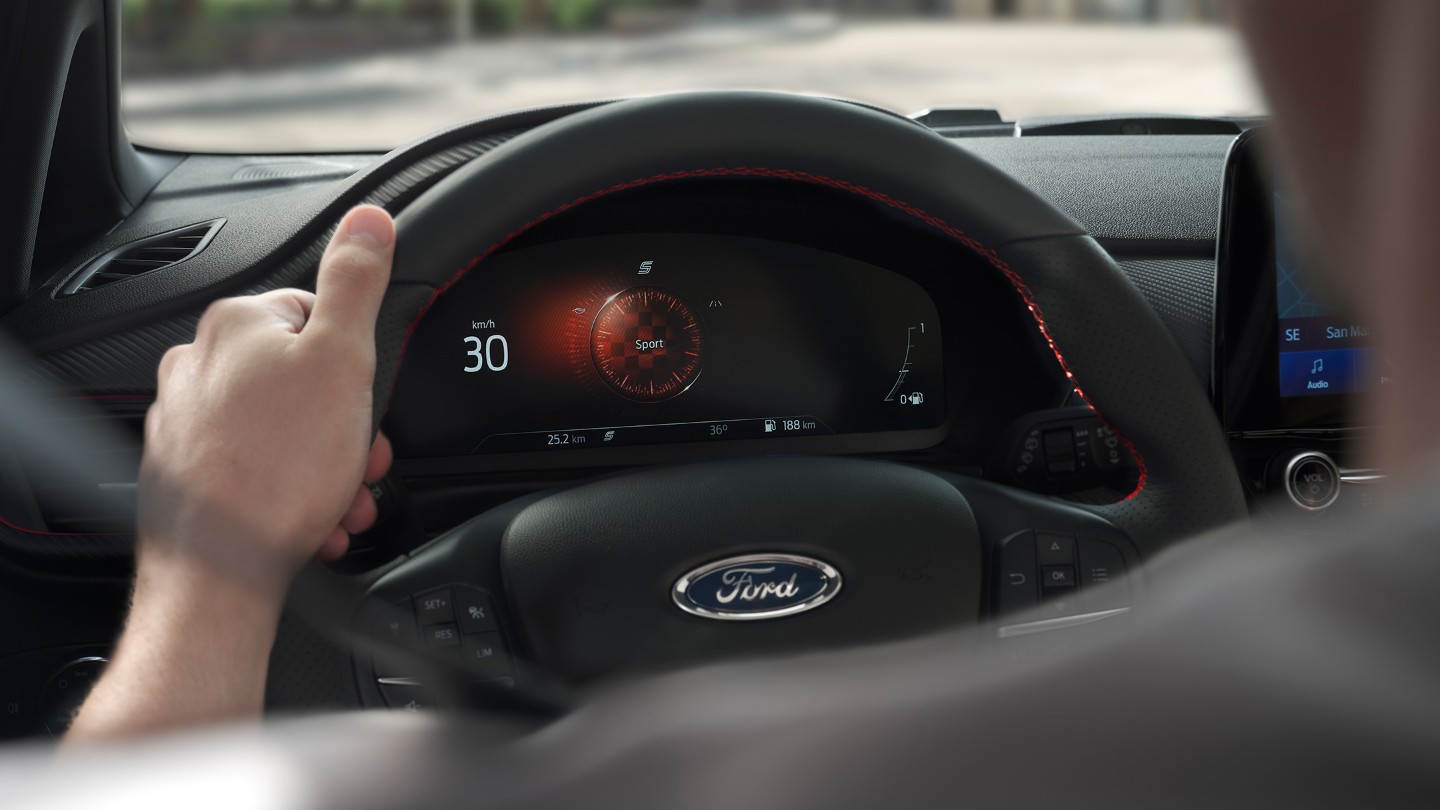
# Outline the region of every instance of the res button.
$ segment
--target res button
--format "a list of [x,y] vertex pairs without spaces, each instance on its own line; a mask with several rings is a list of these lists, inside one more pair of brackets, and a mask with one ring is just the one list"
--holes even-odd
[[460,634],[456,625],[451,623],[426,627],[424,633],[426,644],[432,648],[454,647],[460,644]]

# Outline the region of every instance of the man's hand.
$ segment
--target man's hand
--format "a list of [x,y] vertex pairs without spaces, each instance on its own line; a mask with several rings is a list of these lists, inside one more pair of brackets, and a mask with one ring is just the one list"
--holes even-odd
[[363,531],[374,522],[377,508],[363,482],[383,477],[392,457],[383,435],[371,443],[375,319],[389,280],[395,237],[393,222],[381,208],[363,207],[351,211],[342,221],[320,264],[316,293],[290,289],[215,302],[201,318],[194,343],[170,350],[160,364],[157,398],[148,415],[139,486],[136,586],[132,610],[113,661],[73,725],[69,740],[99,739],[260,714],[269,654],[285,592],[298,569],[313,556],[331,560],[345,552],[349,533]]
[[362,483],[382,477],[391,459],[387,440],[370,441],[375,363],[374,324],[388,281],[394,246],[394,225],[384,210],[365,206],[347,215],[321,261],[315,294],[292,289],[214,302],[200,321],[194,343],[171,349],[160,364],[157,399],[148,416],[139,492],[139,556],[207,567],[272,595],[282,594],[300,565],[315,554],[330,560],[345,553],[349,532],[361,532],[374,522],[377,507]]

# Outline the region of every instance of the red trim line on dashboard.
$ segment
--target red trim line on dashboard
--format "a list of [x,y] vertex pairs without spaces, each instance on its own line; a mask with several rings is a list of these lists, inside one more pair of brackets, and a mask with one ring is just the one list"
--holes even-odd
[[1110,424],[1081,389],[1066,359],[1059,348],[1032,291],[1021,277],[995,251],[961,230],[917,207],[861,185],[809,172],[759,167],[720,167],[664,173],[620,183],[577,198],[544,213],[498,240],[435,290],[410,323],[401,344],[395,377],[391,386],[392,393],[412,335],[433,304],[479,263],[528,230],[576,207],[608,195],[648,185],[676,180],[723,177],[754,177],[786,180],[823,186],[868,198],[911,216],[959,242],[983,258],[1005,276],[1012,285],[1033,317],[1041,334],[1068,380],[1081,400],[1110,428],[1135,459],[1138,473],[1136,486],[1121,502],[1134,499],[1148,484],[1148,470],[1142,455],[1132,442]]
[[120,533],[104,533],[54,532],[32,529],[18,525],[0,516],[0,525],[15,531],[34,536],[55,537],[110,537],[127,536]]

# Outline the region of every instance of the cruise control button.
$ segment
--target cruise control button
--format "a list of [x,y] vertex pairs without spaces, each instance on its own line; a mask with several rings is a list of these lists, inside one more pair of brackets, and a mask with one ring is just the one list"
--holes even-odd
[[1075,569],[1072,565],[1053,565],[1042,567],[1042,587],[1047,591],[1074,588],[1076,584]]
[[510,657],[504,646],[500,633],[488,633],[464,636],[462,656],[464,669],[473,675],[485,679],[509,676],[511,672]]
[[1051,532],[1039,531],[1035,532],[1036,542],[1037,561],[1041,566],[1062,565],[1073,565],[1075,561],[1075,540],[1073,536]]
[[414,611],[410,600],[407,599],[395,605],[384,608],[379,614],[375,623],[378,637],[388,642],[409,647],[415,644],[419,637]]
[[424,635],[427,646],[432,647],[450,647],[457,646],[460,642],[460,634],[456,624],[448,624],[436,625],[425,628]]
[[422,626],[442,623],[453,622],[455,617],[451,592],[449,588],[443,588],[415,596],[415,603],[417,619]]
[[499,629],[491,600],[483,592],[473,588],[456,588],[456,612],[462,633],[468,635],[478,633],[494,632]]

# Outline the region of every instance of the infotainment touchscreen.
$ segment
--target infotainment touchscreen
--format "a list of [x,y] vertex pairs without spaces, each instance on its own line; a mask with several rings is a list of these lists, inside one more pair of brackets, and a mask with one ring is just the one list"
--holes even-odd
[[1262,126],[1244,132],[1235,142],[1227,160],[1217,259],[1217,293],[1215,394],[1225,427],[1232,431],[1331,430],[1357,426],[1356,397],[1390,382],[1392,373],[1376,342],[1375,324],[1356,320],[1349,300],[1331,288],[1302,248],[1307,242],[1294,226],[1296,201],[1293,190],[1277,183],[1275,167],[1267,158],[1268,139]]
[[1349,318],[1333,303],[1294,247],[1296,242],[1293,231],[1287,224],[1290,214],[1284,192],[1280,190],[1274,197],[1275,233],[1275,270],[1279,357],[1278,368],[1279,395],[1285,398],[1346,394],[1366,391],[1389,382],[1387,363],[1374,347],[1372,325]]

